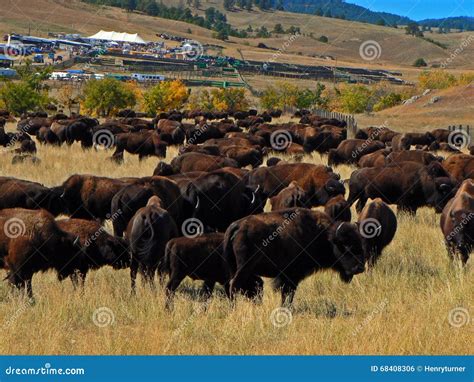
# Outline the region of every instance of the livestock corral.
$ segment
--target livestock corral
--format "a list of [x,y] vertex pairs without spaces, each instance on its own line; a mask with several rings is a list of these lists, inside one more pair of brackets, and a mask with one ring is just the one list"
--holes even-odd
[[0,112],[0,268],[0,324],[2,328],[1,354],[468,354],[472,345],[472,258],[474,227],[474,158],[468,135],[441,129],[420,133],[394,131],[384,126],[361,129],[350,139],[344,121],[324,118],[304,110],[287,117],[277,110],[258,113],[254,110],[225,113],[192,111],[161,113],[151,120],[126,109],[112,119],[98,120],[88,116],[34,113],[16,120],[6,112]]

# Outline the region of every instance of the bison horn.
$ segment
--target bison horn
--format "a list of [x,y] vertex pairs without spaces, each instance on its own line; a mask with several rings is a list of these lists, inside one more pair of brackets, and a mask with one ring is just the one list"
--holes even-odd
[[442,191],[450,191],[451,189],[451,187],[447,184],[444,183],[440,185],[439,188]]
[[197,201],[196,202],[195,209],[199,209],[198,208],[200,204],[200,199],[198,195],[197,197]]
[[255,203],[256,197],[255,192],[252,192],[252,197],[251,204],[253,205]]
[[254,192],[255,192],[255,193],[259,191],[260,187],[260,185],[257,185],[257,187]]
[[343,225],[345,223],[343,222],[341,223],[340,223],[336,229],[335,233],[335,237],[337,237],[340,229]]

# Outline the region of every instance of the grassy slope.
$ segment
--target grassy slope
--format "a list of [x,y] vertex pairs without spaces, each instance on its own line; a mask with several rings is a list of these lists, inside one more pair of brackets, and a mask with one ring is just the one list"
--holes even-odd
[[[168,314],[164,309],[164,295],[161,289],[156,295],[140,286],[137,297],[129,298],[129,275],[127,271],[100,270],[89,274],[84,293],[74,292],[68,279],[60,284],[52,272],[35,275],[33,282],[38,304],[26,309],[23,299],[10,293],[6,283],[0,283],[0,325],[3,329],[0,354],[268,354],[465,354],[471,353],[472,330],[469,325],[458,328],[449,325],[448,316],[451,309],[461,306],[473,313],[471,297],[474,292],[472,280],[472,261],[463,272],[448,261],[438,223],[439,219],[432,210],[422,209],[415,219],[402,215],[395,239],[385,252],[380,262],[372,272],[356,276],[350,285],[343,284],[334,273],[322,273],[310,277],[301,284],[296,295],[292,323],[282,328],[273,327],[270,316],[273,310],[279,306],[279,295],[270,290],[270,283],[266,281],[263,305],[241,300],[233,311],[225,299],[215,296],[206,312],[195,298],[200,283],[186,280],[178,293],[174,311]],[[57,184],[75,172],[117,177],[126,176],[143,176],[151,174],[157,161],[151,158],[139,164],[137,157],[126,156],[125,165],[118,166],[109,161],[110,152],[82,151],[76,143],[73,147],[51,148],[39,147],[40,166],[10,165],[11,155],[0,155],[1,174],[39,181],[49,185]],[[114,324],[101,329],[94,324],[92,318],[94,311],[101,307],[111,308],[115,318]],[[345,180],[353,168],[343,165],[336,169]],[[304,159],[313,163],[327,162],[316,155]],[[4,271],[0,271],[0,279],[4,277]]]
[[[468,34],[430,35],[433,39],[442,41],[449,45],[450,49],[444,50],[426,41],[405,35],[403,30],[335,19],[284,12],[263,12],[255,10],[251,12],[227,12],[228,22],[239,28],[246,28],[249,24],[255,27],[264,25],[271,30],[276,23],[281,23],[285,27],[292,25],[299,26],[305,36],[301,36],[288,46],[280,59],[286,62],[333,65],[333,61],[315,59],[309,56],[329,54],[338,58],[338,64],[359,65],[388,68],[412,65],[415,58],[422,57],[431,62],[441,61],[448,57],[451,49],[455,49]],[[103,29],[140,33],[145,38],[156,39],[155,33],[166,32],[187,36],[205,43],[216,43],[225,47],[224,53],[238,56],[237,49],[241,49],[246,58],[264,60],[268,60],[274,52],[255,48],[259,41],[263,41],[268,45],[277,49],[282,48],[286,38],[285,36],[268,39],[239,39],[231,38],[231,42],[225,43],[212,39],[212,33],[208,30],[184,23],[136,14],[131,14],[115,8],[97,7],[79,2],[75,0],[69,3],[52,0],[19,0],[5,5],[0,23],[0,33],[15,31],[26,34],[30,26],[33,34],[43,34],[49,31],[81,32],[87,34],[91,34]],[[381,45],[382,51],[380,59],[373,62],[364,62],[359,55],[359,45],[366,40],[375,40]],[[452,68],[472,68],[470,64],[474,55],[474,46],[468,46],[462,56],[453,63]],[[222,10],[221,0],[202,1],[201,13],[208,7],[213,6]],[[316,38],[323,34],[329,37],[330,44],[321,43],[308,36],[312,32]],[[192,36],[186,33],[188,28],[192,29]],[[177,2],[167,0],[168,4]]]

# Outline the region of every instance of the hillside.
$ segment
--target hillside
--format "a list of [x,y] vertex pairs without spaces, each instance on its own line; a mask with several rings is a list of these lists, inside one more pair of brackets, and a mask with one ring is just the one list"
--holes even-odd
[[[423,57],[429,64],[442,62],[470,35],[466,32],[441,35],[433,34],[432,38],[443,42],[449,49],[444,49],[425,40],[406,35],[403,30],[337,19],[277,11],[250,11],[226,12],[228,22],[238,29],[246,29],[250,24],[253,28],[264,26],[271,31],[276,23],[281,23],[285,29],[292,25],[300,27],[302,34],[288,44],[288,35],[274,35],[270,38],[239,38],[231,37],[229,41],[225,42],[213,38],[213,31],[183,22],[148,16],[143,14],[127,12],[117,8],[91,5],[75,0],[68,3],[57,0],[20,0],[5,5],[0,23],[0,34],[12,32],[45,35],[51,31],[76,32],[90,35],[101,29],[123,31],[139,34],[148,39],[157,39],[156,34],[163,32],[184,36],[204,43],[222,46],[222,54],[266,61],[272,59],[274,51],[256,48],[261,41],[270,48],[280,49],[277,59],[285,62],[313,64],[359,66],[412,71],[411,65],[416,58]],[[372,61],[365,61],[361,59],[359,52],[360,45],[367,40],[375,40],[381,47],[380,57]],[[472,61],[474,57],[474,44],[469,44],[450,66],[451,69],[472,69]],[[200,10],[192,9],[193,13],[204,14],[204,10],[212,6],[224,12],[221,0],[202,0]],[[323,43],[316,40],[322,35],[328,36],[329,43]],[[327,55],[333,56],[336,60],[326,60],[318,57]],[[170,0],[164,0],[165,4],[177,4]],[[192,34],[187,33],[190,29]]]

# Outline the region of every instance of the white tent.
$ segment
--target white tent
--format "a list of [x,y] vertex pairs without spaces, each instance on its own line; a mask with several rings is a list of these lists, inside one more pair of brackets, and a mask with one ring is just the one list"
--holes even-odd
[[113,41],[126,42],[140,44],[146,44],[146,41],[141,38],[138,34],[131,34],[123,32],[105,31],[101,30],[101,31],[87,38],[91,39]]

